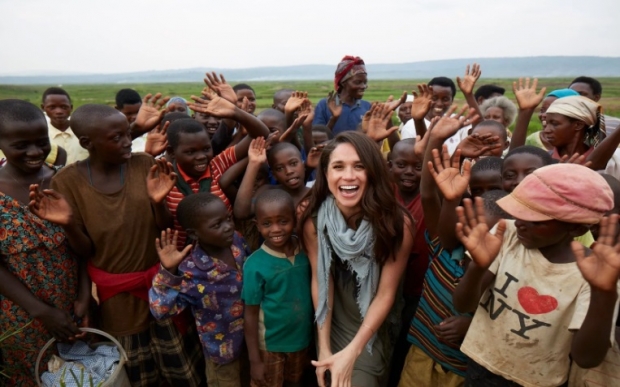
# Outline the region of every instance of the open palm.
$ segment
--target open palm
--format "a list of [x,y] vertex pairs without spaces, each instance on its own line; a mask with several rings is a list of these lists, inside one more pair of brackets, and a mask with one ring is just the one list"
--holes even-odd
[[73,213],[70,205],[62,195],[54,190],[48,189],[41,191],[40,192],[38,184],[30,185],[29,199],[30,197],[29,207],[30,211],[40,218],[62,226],[68,225],[71,221]]
[[161,232],[161,238],[156,238],[156,249],[161,263],[164,268],[169,271],[175,271],[191,249],[193,245],[187,245],[181,252],[177,248],[178,231],[175,230],[173,234],[170,229]]
[[423,119],[428,113],[431,107],[432,103],[432,87],[430,87],[426,84],[420,84],[416,87],[418,88],[418,92],[412,91],[414,98],[411,109],[411,117],[415,120],[419,120]]
[[457,83],[461,91],[465,94],[471,94],[477,81],[481,77],[480,65],[474,63],[471,67],[470,71],[470,65],[467,65],[465,74],[463,78],[457,77]]
[[152,166],[148,174],[146,182],[147,188],[147,193],[152,203],[161,203],[170,191],[175,185],[177,176],[173,169],[171,164],[165,160],[161,159],[156,160],[156,164]]
[[195,111],[215,116],[219,118],[235,118],[236,106],[234,103],[212,93],[203,93],[203,98],[192,96],[191,98],[196,102],[189,104],[190,108]]
[[460,151],[456,151],[452,161],[447,148],[444,144],[442,151],[441,159],[437,149],[432,149],[433,161],[428,163],[428,168],[443,196],[447,200],[459,200],[466,191],[469,183],[471,164],[467,159],[464,163],[462,175],[459,167]]
[[546,89],[544,86],[537,94],[536,90],[538,82],[538,79],[534,79],[530,87],[530,78],[526,78],[524,85],[523,80],[521,77],[518,82],[513,82],[513,90],[518,103],[519,108],[524,110],[527,109],[533,109],[541,103],[543,99]]
[[237,100],[236,94],[232,87],[227,83],[223,75],[218,76],[215,72],[210,73],[206,73],[206,77],[204,80],[205,84],[219,96],[234,104]]
[[143,133],[153,130],[160,122],[165,112],[164,106],[170,98],[168,97],[162,97],[162,93],[158,93],[153,96],[151,94],[147,94],[144,98],[134,122],[134,125]]

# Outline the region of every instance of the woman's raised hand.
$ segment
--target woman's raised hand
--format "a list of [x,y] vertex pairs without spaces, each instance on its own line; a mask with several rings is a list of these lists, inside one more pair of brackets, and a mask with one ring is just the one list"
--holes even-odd
[[518,85],[517,82],[513,82],[513,91],[517,100],[519,108],[522,110],[534,109],[542,102],[547,87],[543,87],[537,94],[536,90],[538,82],[538,79],[534,79],[530,87],[530,78],[525,78],[525,85],[523,82],[523,78],[519,78]]

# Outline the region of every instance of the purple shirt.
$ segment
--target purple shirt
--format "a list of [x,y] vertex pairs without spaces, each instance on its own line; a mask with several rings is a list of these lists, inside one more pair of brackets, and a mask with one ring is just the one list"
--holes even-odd
[[177,315],[189,306],[196,321],[198,331],[205,355],[208,359],[218,364],[227,364],[238,358],[244,338],[243,326],[244,305],[241,299],[242,281],[242,269],[245,259],[251,254],[242,236],[235,232],[231,248],[237,267],[230,267],[220,260],[209,257],[197,244],[179,266],[179,275],[175,276],[162,267],[153,280],[153,287],[149,290],[150,307],[152,314],[158,319]]

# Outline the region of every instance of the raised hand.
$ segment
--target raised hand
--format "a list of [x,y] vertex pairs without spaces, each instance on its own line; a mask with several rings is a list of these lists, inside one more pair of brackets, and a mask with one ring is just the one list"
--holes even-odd
[[153,96],[149,93],[144,98],[134,122],[135,131],[141,133],[145,133],[154,129],[158,125],[165,114],[166,111],[164,107],[170,98],[171,97],[162,97],[162,93],[158,93]]
[[266,140],[262,137],[257,137],[252,140],[249,147],[248,151],[248,155],[249,163],[259,164],[260,165],[264,164],[267,160],[266,153]]
[[189,103],[189,106],[192,110],[221,118],[227,118],[234,119],[236,112],[236,105],[229,101],[212,93],[207,92],[203,92],[203,98],[192,96],[190,97],[195,103]]
[[471,67],[471,72],[470,69],[470,65],[467,65],[464,77],[463,78],[457,77],[457,83],[460,89],[465,95],[472,94],[475,84],[481,75],[480,65],[475,63]]
[[146,142],[145,147],[145,152],[153,156],[154,157],[158,156],[164,152],[168,146],[168,143],[166,134],[167,130],[170,125],[170,120],[163,125],[163,128],[160,124],[153,130],[147,134]]
[[461,154],[459,149],[456,150],[453,158],[451,159],[446,145],[443,144],[441,158],[438,149],[432,149],[433,162],[429,161],[427,166],[443,196],[447,200],[460,200],[463,195],[466,191],[469,183],[471,167],[470,161],[466,159],[463,165],[463,173],[461,174],[459,162]]
[[618,279],[620,272],[620,242],[616,235],[616,231],[619,218],[618,214],[614,214],[609,217],[603,217],[600,222],[599,236],[596,242],[591,249],[591,253],[586,256],[584,246],[580,243],[575,241],[571,242],[571,247],[576,258],[577,264],[583,276],[593,289],[595,289],[606,292],[616,292]]
[[289,128],[285,131],[278,137],[277,142],[282,142],[289,141],[290,138],[294,137],[297,131],[302,124],[307,118],[307,115],[298,115],[298,116],[293,122]]
[[522,110],[533,109],[537,107],[542,101],[545,95],[546,87],[543,87],[537,94],[536,91],[537,85],[539,80],[535,77],[530,88],[530,78],[526,78],[524,85],[523,82],[523,78],[519,78],[518,84],[517,86],[517,82],[513,82],[513,91],[517,100],[519,108]]
[[468,136],[461,141],[457,147],[457,148],[461,150],[461,156],[468,158],[478,158],[486,153],[497,149],[501,149],[503,145],[500,140],[499,136],[494,136],[490,133],[479,135],[477,132]]
[[303,103],[307,100],[307,92],[300,91],[296,91],[291,94],[291,97],[287,101],[285,105],[285,113],[292,113],[296,111],[301,108]]
[[474,121],[479,117],[475,109],[469,109],[467,105],[463,106],[460,112],[456,113],[457,106],[453,105],[444,116],[439,119],[433,128],[432,134],[434,138],[447,139],[454,135],[458,130]]
[[219,96],[234,104],[237,102],[237,97],[235,92],[231,86],[227,82],[222,74],[219,75],[219,79],[215,72],[209,73],[207,71],[204,81],[208,88],[212,90]]
[[342,110],[342,104],[339,100],[337,93],[333,91],[331,91],[328,95],[327,101],[327,105],[329,110],[333,117],[337,118],[341,116]]
[[176,229],[173,234],[169,228],[161,232],[161,238],[157,238],[155,242],[158,256],[163,267],[173,274],[176,274],[177,269],[180,264],[187,255],[193,246],[188,244],[181,252],[177,248],[178,231]]
[[362,131],[363,133],[367,133],[373,113],[377,108],[379,104],[378,102],[373,102],[371,105],[370,109],[365,113],[362,119],[361,126]]
[[478,196],[475,200],[475,212],[471,199],[465,199],[463,207],[457,207],[457,211],[458,221],[456,227],[456,235],[469,252],[475,264],[482,269],[488,269],[497,256],[501,248],[504,234],[506,229],[505,221],[502,218],[497,224],[495,235],[491,234],[485,218],[483,199]]
[[312,122],[314,118],[314,110],[311,102],[309,99],[305,99],[299,109],[298,114],[299,115],[306,115],[306,119],[303,123],[303,125],[312,125]]
[[412,119],[417,120],[423,120],[430,110],[432,105],[432,87],[430,87],[426,84],[417,84],[418,92],[412,91],[414,98],[411,109],[411,115]]
[[405,102],[407,98],[407,92],[403,90],[403,93],[400,99],[394,101],[393,96],[389,97],[387,102],[385,103],[388,105],[389,109],[393,111]]
[[173,169],[172,164],[162,159],[156,160],[156,164],[151,167],[147,176],[146,182],[147,188],[147,193],[152,203],[161,203],[176,183],[177,176]]
[[29,197],[30,201],[28,206],[31,212],[40,218],[62,226],[67,226],[72,222],[73,212],[71,206],[61,194],[51,189],[40,190],[38,184],[32,184],[29,188]]
[[323,150],[326,144],[322,144],[311,148],[311,149],[306,159],[306,167],[307,167],[311,169],[315,169],[319,166],[320,162],[320,158]]
[[592,161],[587,161],[586,163],[586,155],[581,155],[578,153],[574,153],[570,158],[568,154],[561,157],[562,158],[558,161],[561,163],[565,163],[582,165],[586,167],[590,168],[592,164]]
[[388,104],[381,104],[374,106],[366,133],[366,135],[374,141],[378,142],[383,140],[398,129],[398,126],[394,126],[388,129],[387,128],[393,111]]

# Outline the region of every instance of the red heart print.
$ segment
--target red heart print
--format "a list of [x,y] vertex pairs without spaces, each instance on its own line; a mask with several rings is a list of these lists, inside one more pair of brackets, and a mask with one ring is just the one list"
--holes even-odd
[[556,309],[558,305],[557,301],[554,297],[547,295],[539,295],[538,291],[532,287],[527,286],[519,289],[518,292],[518,299],[520,304],[527,313],[532,314],[543,314],[548,313]]

